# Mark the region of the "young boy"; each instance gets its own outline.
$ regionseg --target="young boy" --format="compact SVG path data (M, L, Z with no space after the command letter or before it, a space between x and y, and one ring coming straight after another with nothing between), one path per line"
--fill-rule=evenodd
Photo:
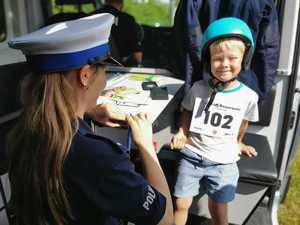
M174 190L174 194L176 198L175 225L182 225L187 222L188 210L191 205L193 196L207 194L209 198L208 205L213 225L228 225L227 210L227 203L234 199L239 173L236 162L239 158L240 152L249 156L256 156L256 152L253 147L242 144L242 140L248 125L248 121L258 121L257 94L236 79L242 69L246 69L249 65L254 48L254 43L250 29L242 20L235 18L224 18L211 23L203 35L200 46L204 67L213 79L206 81L202 80L196 82L182 102L182 111L179 130L171 140L171 149L181 149L181 158L178 169L178 174Z

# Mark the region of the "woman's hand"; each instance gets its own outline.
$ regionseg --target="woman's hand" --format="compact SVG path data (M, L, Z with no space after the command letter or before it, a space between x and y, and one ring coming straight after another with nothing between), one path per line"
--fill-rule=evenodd
M172 200L169 188L163 171L161 167L154 148L152 140L153 135L152 132L152 124L148 119L146 113L140 113L134 116L126 116L126 119L131 130L133 142L138 148L140 152L141 164L143 165L144 173L143 173L148 182L152 186L162 194L166 197L166 206L165 210L164 215L158 224L160 225L173 224L174 219L173 212L173 207Z
M125 123L126 114L120 110L117 106L110 104L99 104L101 105L96 105L93 109L89 110L90 111L86 113L88 117L89 117L93 120L102 124L109 127L120 127L121 125Z
M126 118L128 125L131 129L132 137L134 143L139 149L144 150L153 149L154 151L153 140L152 125L150 121L148 120L147 115L148 114L142 113L137 113L139 114L133 116L127 115Z
M187 137L184 132L183 129L180 128L178 132L174 135L171 141L170 147L172 148L170 149L182 149L186 143L187 139Z

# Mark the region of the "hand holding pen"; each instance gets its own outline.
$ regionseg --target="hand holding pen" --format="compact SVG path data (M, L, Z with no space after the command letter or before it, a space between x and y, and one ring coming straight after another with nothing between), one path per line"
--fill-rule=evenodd
M126 145L127 143L127 149L129 153L131 151L132 143L132 136L131 138L132 134L131 129L132 128L128 127L127 137L127 141ZM131 117L131 114L128 115Z
M131 146L131 138L128 138L130 134L132 138L133 143L140 149L150 151L148 150L154 151L153 140L152 126L151 122L147 119L147 114L143 113L138 113L137 115L133 115L133 116L129 115L125 116L128 123L130 132L128 130L127 141L127 149L131 148L132 147L128 145L130 144Z

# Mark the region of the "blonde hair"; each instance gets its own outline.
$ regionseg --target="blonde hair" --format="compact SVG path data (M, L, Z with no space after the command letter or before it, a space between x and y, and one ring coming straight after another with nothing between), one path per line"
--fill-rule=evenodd
M21 117L18 122L17 126L13 129L9 136L8 147L10 154L9 177L10 177L12 194L12 202L17 224L40 225L53 224L62 225L72 218L72 214L67 195L64 189L63 176L63 165L69 151L72 141L72 139L78 128L78 123L75 111L77 105L72 88L65 77L63 73L53 73L51 74L45 74L31 75L23 81L21 93L24 110Z
M212 43L211 43L209 47L210 51L212 51L212 49L217 49L215 48L221 49L228 48L234 46L241 50L241 52L245 53L247 47L244 41L243 42L240 38L234 37L227 37L229 38L224 38L218 39Z

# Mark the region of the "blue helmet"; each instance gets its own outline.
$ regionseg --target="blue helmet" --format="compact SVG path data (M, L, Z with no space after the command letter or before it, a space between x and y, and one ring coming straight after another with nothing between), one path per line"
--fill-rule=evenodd
M243 64L243 69L247 69L249 67L254 50L254 46L255 46L252 34L250 29L247 24L243 21L237 18L231 17L227 17L225 18L219 19L210 24L207 28L202 37L200 42L200 46L201 58L205 60L210 60L209 53L209 45L213 42L219 39L230 37L236 37L242 39L246 45L246 51L244 55Z

